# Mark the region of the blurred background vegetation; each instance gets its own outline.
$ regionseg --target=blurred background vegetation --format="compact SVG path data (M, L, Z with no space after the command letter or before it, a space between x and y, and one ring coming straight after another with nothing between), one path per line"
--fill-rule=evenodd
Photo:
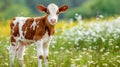
M69 9L64 15L60 15L60 18L74 18L75 13L81 14L83 17L84 18L88 18L95 17L100 14L104 16L105 17L111 16L120 15L120 0L0 0L0 20L9 19L10 19L15 16L29 16L33 17L35 16L39 16L43 13L39 13L36 8L37 5L40 4L44 4L46 6L50 3L54 3L58 5L59 6L64 5L62 4L66 4L69 5Z
M27 16L31 17L40 16L45 13L40 13L36 8L36 6L40 4L44 4L46 6L50 3L54 3L60 6L64 4L66 4L69 6L69 10L64 14L59 15L62 20L61 20L56 24L55 29L56 29L55 34L51 43L49 57L49 67L120 67L120 17L118 17L120 14L120 0L0 0L0 67L9 67L9 53L8 51L10 43L10 27L9 25L12 18L16 16ZM26 50L24 58L26 67L37 67L37 61L36 50L35 45L33 46L26 46ZM15 60L15 66L13 67L20 67L20 66L17 61L17 57ZM73 20L76 19L76 21Z

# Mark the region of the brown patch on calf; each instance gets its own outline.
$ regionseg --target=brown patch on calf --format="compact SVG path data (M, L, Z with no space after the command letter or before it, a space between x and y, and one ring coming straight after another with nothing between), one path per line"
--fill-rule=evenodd
M10 37L11 45L14 46L16 45L14 44L16 41L13 36Z
M19 23L18 22L15 26L13 22L15 19L14 17L10 24L11 32L11 36L19 36L19 28L18 27Z
M48 56L46 56L46 59L48 59Z
M36 27L34 38L32 38L36 41L42 38L42 37L45 33L45 25L44 18L42 17L40 18L36 18L35 20L37 24L37 29Z
M41 55L40 54L39 59L42 59L44 57Z
M14 46L16 45L14 44L16 41L14 37L17 36L19 36L19 33L18 22L15 26L13 22L15 19L14 17L10 24L11 31L10 32L11 38L10 36L11 45Z
M23 34L23 36L27 39L32 40L35 32L36 31L32 29L34 28L31 26L33 24L34 20L33 18L28 18L22 28Z
M16 45L12 43L11 45L14 46Z
M20 36L19 32L19 28L18 27L19 23L17 23L16 26L14 26L12 30L15 32L12 32L12 35L15 36Z
M47 32L48 32L49 36L54 34L54 26L49 23L47 19L48 15L47 15L45 16L44 16L40 18L35 19L35 20L37 23L38 27L36 29L35 34L33 39L36 41L42 38L43 35Z
M36 18L37 19L29 18L27 19L25 23L22 27L22 29L23 33L22 33L25 38L26 39L31 40L35 40L35 41L39 40L43 37L46 32L48 32L49 36L53 35L54 33L54 25L51 25L48 21L47 19L48 15L45 16ZM11 40L12 38L11 42L13 42L14 41L15 43L15 40L12 36L17 37L21 36L20 35L19 30L19 26L18 28L19 24L18 22L15 26L13 22L15 19L11 22L10 27L11 27ZM37 25L36 24L35 29L32 28L34 27L30 25L32 25L34 21L35 21Z
M47 19L48 14L47 16L46 14L46 16L44 16L40 18L36 18L35 21L37 22L37 26L38 26L36 29L35 35L34 38L35 42L36 41L42 38L43 35L47 32L48 32L49 36L54 34L54 26L50 25L50 24Z

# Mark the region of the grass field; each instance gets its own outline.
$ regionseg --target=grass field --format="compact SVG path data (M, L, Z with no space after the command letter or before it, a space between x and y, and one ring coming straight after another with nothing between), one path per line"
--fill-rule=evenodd
M68 23L67 21L63 21L59 22L56 26L56 32L54 37L51 43L49 57L49 67L120 67L120 19L112 19L108 20L96 20L92 21L86 20L88 21L82 21L84 22L80 24L76 22L72 23ZM0 25L0 67L9 67L9 54L8 50L10 42L9 41L9 24L10 20L6 20L8 21L0 21L1 22L2 22ZM37 57L35 44L30 46L26 46L26 52L25 50L24 60L26 67L37 67ZM16 57L14 67L20 67L17 61L17 59ZM6 23L2 23L4 22L8 22Z

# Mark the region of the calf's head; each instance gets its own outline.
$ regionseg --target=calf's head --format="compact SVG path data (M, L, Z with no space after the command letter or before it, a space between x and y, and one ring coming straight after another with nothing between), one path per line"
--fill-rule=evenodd
M62 5L64 6L59 7L56 5L52 3L53 4L50 4L46 7L42 5L38 5L37 8L39 11L47 13L48 15L47 19L51 25L53 25L57 22L58 18L58 16L60 13L64 13L68 8L68 6L66 5Z

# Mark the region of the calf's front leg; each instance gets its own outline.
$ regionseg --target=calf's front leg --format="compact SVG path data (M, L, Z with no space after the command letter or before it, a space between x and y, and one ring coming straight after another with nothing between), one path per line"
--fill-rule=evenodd
M36 43L37 54L38 58L38 67L42 67L42 63L43 53L43 44L42 40L38 41Z
M48 67L48 60L49 48L49 43L44 43L43 46L44 57L45 67Z

